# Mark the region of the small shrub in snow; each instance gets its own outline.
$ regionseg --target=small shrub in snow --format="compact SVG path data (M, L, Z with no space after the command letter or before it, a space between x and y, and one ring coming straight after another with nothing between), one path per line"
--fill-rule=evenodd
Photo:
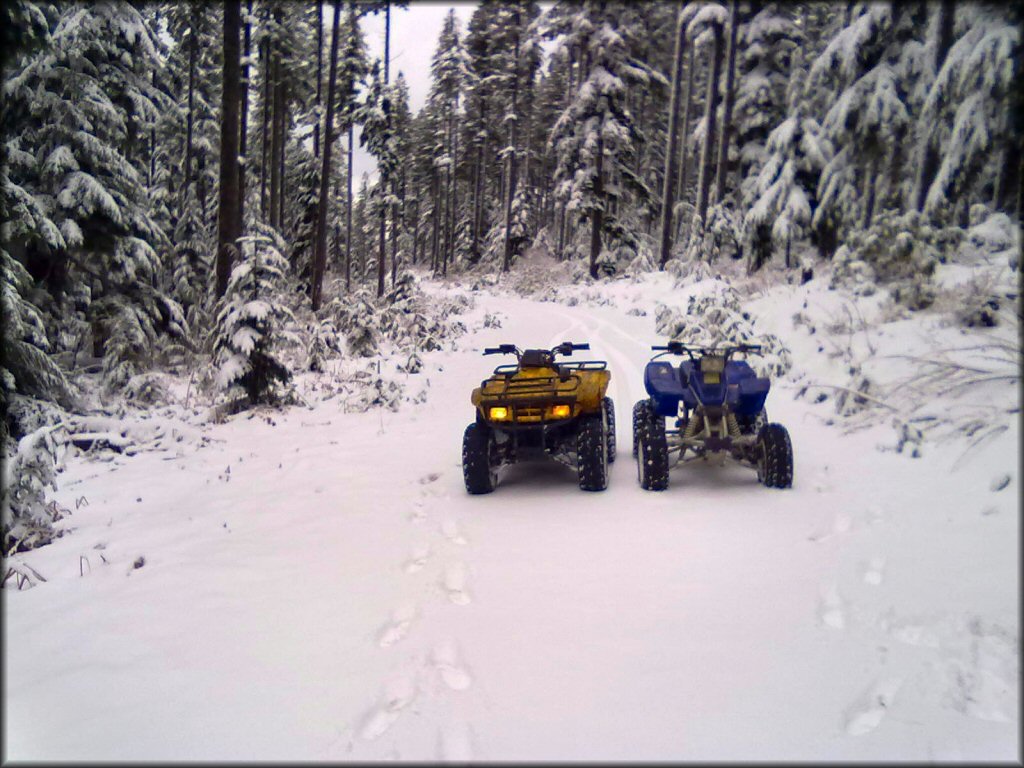
M685 310L658 303L655 316L656 332L661 336L707 347L729 343L749 342L762 344L762 355L751 357L750 362L753 368L770 377L782 376L792 368L792 362L788 350L777 337L771 334L760 334L754 327L749 314L743 311L739 299L739 294L728 284L716 281L708 291L690 297Z
M150 372L136 375L129 379L124 388L123 394L129 402L142 405L163 405L169 401L169 394L161 374L156 372Z
M879 214L868 229L855 231L849 236L847 244L835 253L832 287L841 284L848 285L857 293L865 296L863 284L867 281L889 285L893 298L911 309L921 309L931 305L935 298L935 291L930 281L938 264L945 263L962 239L962 231L954 228L933 227L916 210L904 213L889 210Z
M498 315L486 312L483 321L483 328L501 328L502 324Z
M325 360L329 357L338 355L341 351L338 341L339 333L331 317L326 317L307 325L307 334L308 342L306 346L307 354L307 363L308 370L316 372L322 371Z
M280 358L280 350L287 343L294 343L294 337L285 331L285 323L294 321L293 315L280 299L280 288L288 265L269 236L244 237L243 258L232 270L226 292L220 303L216 318L214 365L217 370L217 383L223 390L242 385L252 405L270 398L276 383L286 383L292 375Z
M4 554L31 549L48 543L60 534L54 531L53 523L62 518L64 511L55 503L47 503L45 495L47 489L56 490L55 476L65 445L66 429L62 423L39 428L22 438L14 451L6 447L2 495L2 528L3 548Z

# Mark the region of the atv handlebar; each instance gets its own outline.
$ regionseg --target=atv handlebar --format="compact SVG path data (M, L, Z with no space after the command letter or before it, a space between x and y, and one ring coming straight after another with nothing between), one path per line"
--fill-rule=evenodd
M652 350L677 355L687 354L693 361L696 355L720 354L727 358L734 352L753 353L760 353L763 345L742 343L738 344L728 344L717 347L702 347L694 345L690 345L677 341L669 341L667 345L655 345L651 347Z
M548 350L553 357L556 354L567 356L571 355L575 351L590 349L589 343L575 343L566 341ZM485 348L482 355L501 354L515 354L517 358L521 357L522 351L516 346L512 344L502 344L497 347Z

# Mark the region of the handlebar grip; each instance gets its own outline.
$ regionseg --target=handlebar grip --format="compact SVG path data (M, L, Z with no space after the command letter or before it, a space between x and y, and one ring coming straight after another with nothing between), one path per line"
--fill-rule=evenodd
M573 350L589 350L590 348L589 343L574 344L575 343L571 345Z
M485 348L482 355L500 354L502 350L499 348Z
M652 344L651 349L655 351L666 351L669 349L668 346L662 345L653 345Z

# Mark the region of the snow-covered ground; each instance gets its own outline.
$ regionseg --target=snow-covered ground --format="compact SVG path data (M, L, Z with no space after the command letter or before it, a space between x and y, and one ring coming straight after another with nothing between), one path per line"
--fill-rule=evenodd
M480 291L455 350L428 352L413 391L430 382L425 402L347 414L337 399L311 400L311 407L237 414L222 424L184 424L162 450L69 460L56 499L70 510L67 536L19 558L46 580L27 590L5 589L5 758L12 760L967 760L1020 760L1019 415L999 417L1007 428L973 447L967 438L923 441L917 457L894 450L897 435L887 417L846 429L834 401L851 380L840 348L846 343L875 382L884 354L919 354L940 335L962 336L932 314L828 329L814 318L845 316L842 293L826 290L823 279L765 289L747 305L760 330L777 335L789 349L793 369L774 383L766 408L792 435L796 466L792 490L766 490L749 469L707 464L676 468L665 493L642 492L629 450L631 405L643 396L642 369L655 342L655 303L686 300L663 273L609 287L559 287L559 302L523 298L503 289ZM509 467L491 496L467 496L460 469L461 433L473 417L469 394L497 361L478 354L487 345L550 346L563 340L590 341L593 357L609 361L620 449L606 493L582 493L572 471L553 462ZM991 407L1020 406L1016 382L990 381L978 389ZM496 315L503 327L483 327L484 313ZM962 392L938 404L963 406Z

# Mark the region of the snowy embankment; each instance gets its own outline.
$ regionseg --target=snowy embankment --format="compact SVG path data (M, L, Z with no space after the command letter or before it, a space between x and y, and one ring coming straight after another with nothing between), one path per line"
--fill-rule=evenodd
M642 492L629 450L631 404L644 395L641 372L661 324L684 321L689 296L726 295L712 275L679 288L664 274L602 286L560 286L539 300L485 287L462 320L470 330L451 349L426 353L407 390L411 396L399 409L348 413L339 399L307 373L307 408L237 414L221 424L196 422L174 450L70 458L57 495L69 534L18 559L46 580L23 592L5 588L5 756L13 760L436 760L1019 760L1019 411L1017 382L993 378L963 391L918 390L947 412L987 409L987 437L972 447L958 420L911 421L925 414L911 395L890 404L910 363L881 365L882 354L933 358L937 350L1017 337L1006 326L963 334L932 312L882 318L885 308L828 290L820 277L803 286L738 286L753 331L778 338L768 362L780 371L767 401L769 415L791 431L797 465L791 491L765 490L750 469L708 464L675 468L665 493ZM573 472L552 462L508 468L491 496L468 497L460 470L461 434L473 417L468 394L496 361L478 355L488 345L548 346L564 340L591 342L592 357L608 360L618 421L618 454L606 493L579 492Z

